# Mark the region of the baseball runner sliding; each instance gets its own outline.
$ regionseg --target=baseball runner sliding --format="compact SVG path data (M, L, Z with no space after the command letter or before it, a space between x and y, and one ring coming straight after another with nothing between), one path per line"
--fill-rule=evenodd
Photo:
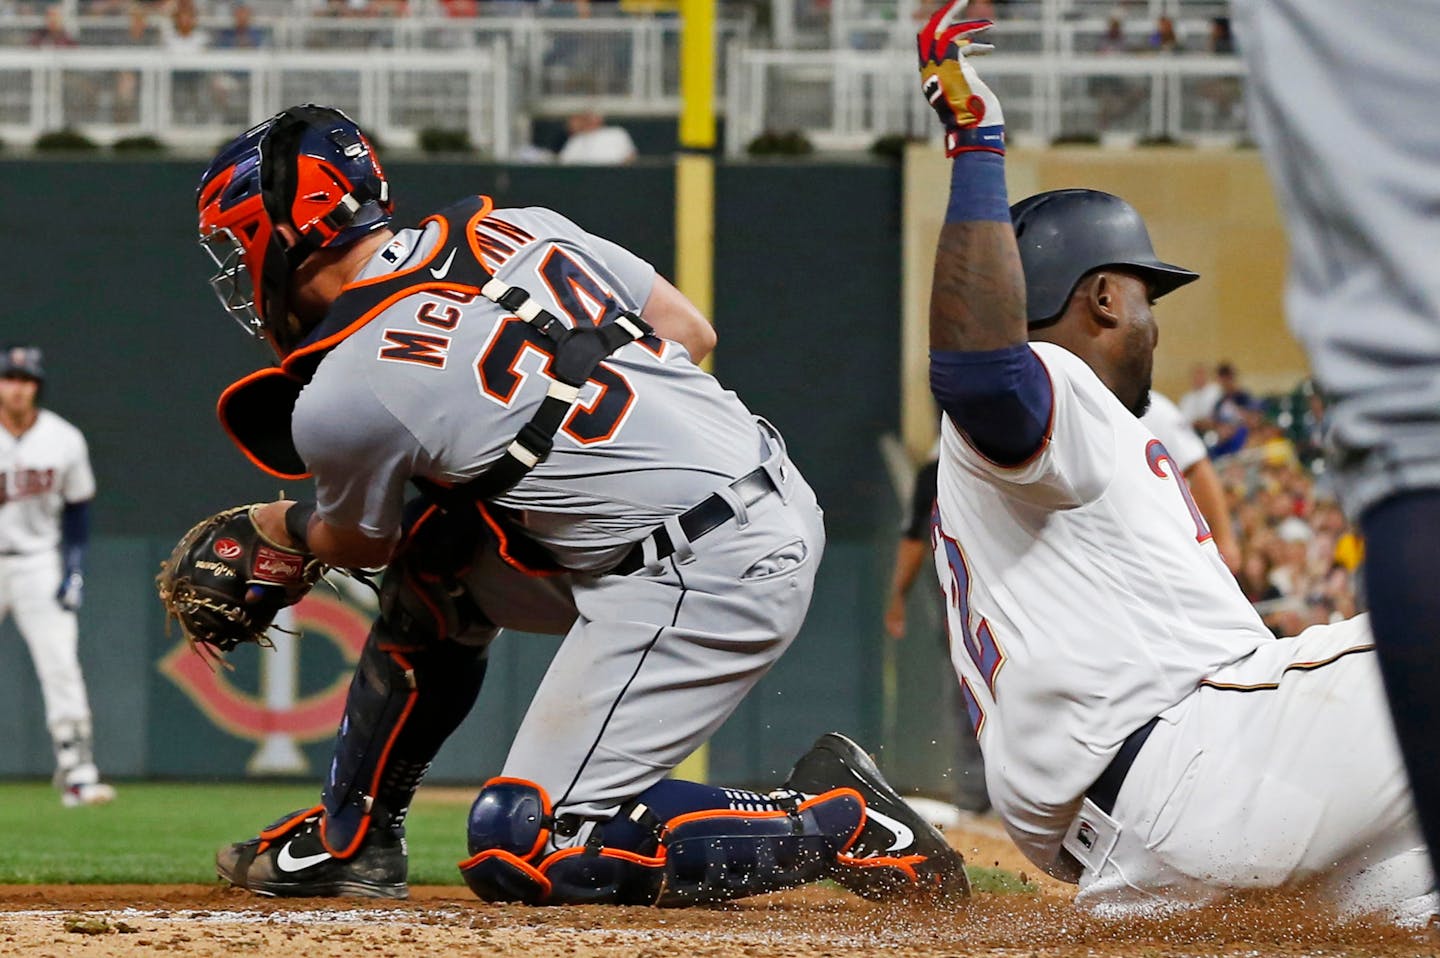
M918 38L923 91L942 120L955 175L936 257L930 316L932 388L944 411L934 549L937 574L947 600L952 656L984 755L991 800L1020 849L1048 873L1079 884L1078 905L1112 915L1202 904L1232 889L1310 883L1347 913L1379 912L1399 920L1424 922L1435 910L1434 882L1387 711L1366 616L1276 640L1230 575L1172 454L1142 422L1158 334L1151 304L1198 276L1157 259L1140 215L1119 197L1084 189L1056 190L1007 205L1002 108L968 58L989 48L973 40L989 23L958 20L964 0L938 11Z

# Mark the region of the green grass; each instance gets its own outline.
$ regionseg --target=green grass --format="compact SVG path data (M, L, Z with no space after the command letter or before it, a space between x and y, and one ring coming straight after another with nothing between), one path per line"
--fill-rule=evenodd
M0 835L5 835L6 847L0 854L0 883L181 883L214 881L214 854L225 843L246 839L288 811L317 804L319 787L263 784L120 783L115 803L98 807L62 808L55 790L44 783L0 783ZM465 829L468 802L420 801L406 820L412 884L461 884L456 864L466 856Z
M155 884L213 882L215 853L223 844L248 838L285 813L317 803L318 787L266 784L120 783L117 801L104 807L62 808L55 790L46 783L0 783L0 835L6 836L6 846L0 854L0 884ZM466 856L465 829L469 800L427 797L424 791L406 821L412 885L460 885L456 863ZM1023 882L1015 873L997 868L971 867L968 871L976 891L986 893L1034 892L1035 886Z

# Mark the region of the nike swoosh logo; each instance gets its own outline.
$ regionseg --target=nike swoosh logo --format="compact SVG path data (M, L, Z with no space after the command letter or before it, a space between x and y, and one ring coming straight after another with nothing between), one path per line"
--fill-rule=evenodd
M887 851L893 851L908 847L914 843L914 833L909 827L890 817L876 811L867 806L865 812L867 820L872 821L892 834L893 840Z
M443 279L448 273L456 253L456 249L452 248L447 258L441 267L437 268L431 268L430 271L435 279Z
M297 857L292 854L291 850L293 841L281 848L276 858L276 867L283 872L296 872L315 865L332 857L330 853L324 851L314 854Z

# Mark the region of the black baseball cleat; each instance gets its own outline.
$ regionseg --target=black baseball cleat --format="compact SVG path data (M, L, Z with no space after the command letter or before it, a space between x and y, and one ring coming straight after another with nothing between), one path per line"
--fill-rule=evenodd
M784 786L810 796L837 788L852 788L860 794L867 808L861 831L848 850L839 856L830 877L851 891L873 901L920 897L953 900L965 898L971 892L962 854L950 846L941 833L913 809L892 788L866 752L846 736L833 732L824 734L794 766Z
M371 828L360 848L347 858L336 858L321 840L322 808L317 807L288 814L259 833L258 837L220 849L216 859L217 876L235 885L261 895L283 897L339 897L403 899L408 897L407 856L403 827Z

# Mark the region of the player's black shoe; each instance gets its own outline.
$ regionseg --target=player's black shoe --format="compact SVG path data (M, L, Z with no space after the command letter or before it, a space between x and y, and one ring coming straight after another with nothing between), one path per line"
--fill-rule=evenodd
M846 736L832 732L821 736L807 753L798 760L786 782L786 787L810 796L836 788L851 788L860 793L866 804L866 817L859 835L845 854L841 855L830 877L861 897L884 900L922 895L954 899L968 896L970 889L962 855L951 847L939 831L915 811L894 791L866 752Z
M322 810L318 807L289 814L265 829L255 838L220 849L215 862L219 878L261 895L285 897L346 897L400 899L408 898L407 855L403 827L371 828L359 850L344 859L335 858L322 842L320 832Z

